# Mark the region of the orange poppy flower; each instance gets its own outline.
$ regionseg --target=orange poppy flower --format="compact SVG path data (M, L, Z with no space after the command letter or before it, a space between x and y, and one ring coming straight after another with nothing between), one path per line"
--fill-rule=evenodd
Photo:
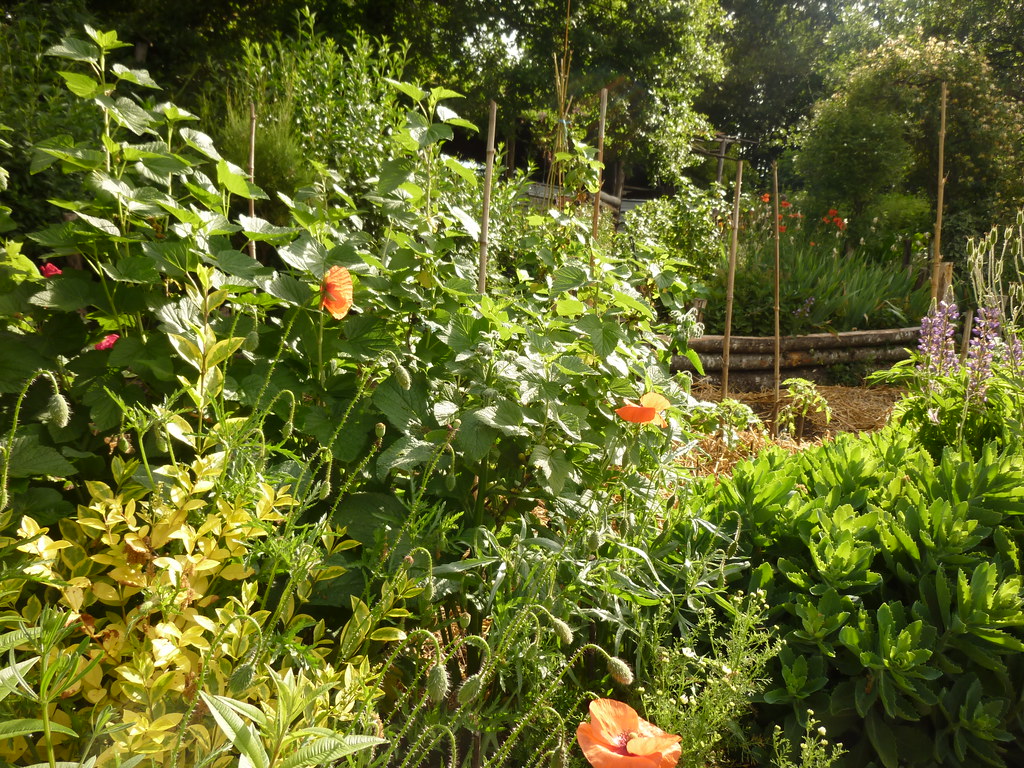
M333 266L323 277L320 290L321 296L321 307L330 313L333 318L337 320L343 319L347 314L352 306L353 294L353 286L349 271L345 267Z
M577 730L577 740L586 758L594 768L674 768L681 755L680 736L668 734L639 716L636 711L624 703L608 699L596 699L589 704L590 722L581 723Z
M643 395L638 404L630 402L614 411L620 418L633 423L653 423L662 428L667 427L667 423L661 413L670 406L670 402L660 394L651 392Z

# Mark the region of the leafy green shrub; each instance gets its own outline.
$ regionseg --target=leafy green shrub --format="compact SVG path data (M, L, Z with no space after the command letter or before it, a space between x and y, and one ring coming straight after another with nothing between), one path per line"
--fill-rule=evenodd
M784 720L791 738L797 737L811 708L830 734L849 750L843 765L936 765L1011 764L1020 757L1011 743L1021 729L1014 713L1024 671L1017 662L1024 645L1024 605L1018 544L1024 507L1024 457L1013 448L1001 452L989 443L975 457L967 447L947 447L937 461L904 429L894 426L867 437L846 436L793 457L774 450L735 468L734 476L702 484L695 501L711 521L742 518L741 552L750 558L749 588L764 589L784 644L771 688L761 698L758 714L767 727Z

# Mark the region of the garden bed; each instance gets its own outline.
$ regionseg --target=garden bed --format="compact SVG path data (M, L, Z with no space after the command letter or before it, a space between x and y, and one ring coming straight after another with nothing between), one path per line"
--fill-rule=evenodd
M916 327L788 336L780 338L780 379L799 377L818 383L833 384L856 384L868 372L889 366L908 357L908 349L916 343L920 329ZM774 371L774 337L732 336L730 342L729 381L731 391L755 391L772 388ZM721 383L723 364L723 335L706 335L689 340L689 347L699 356L705 375L700 380L717 387ZM693 365L685 356L675 356L672 369L695 371Z

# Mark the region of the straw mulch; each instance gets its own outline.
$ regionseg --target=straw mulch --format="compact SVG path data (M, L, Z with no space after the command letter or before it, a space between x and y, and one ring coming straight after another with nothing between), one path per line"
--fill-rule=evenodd
M761 451L773 445L795 452L830 439L840 432L856 433L875 430L884 425L895 403L904 392L898 388L829 386L816 387L828 403L831 410L831 418L827 423L821 413L810 413L799 440L785 434L773 439L770 434L774 397L773 391L730 393L730 398L747 404L763 422L765 428L740 432L737 442L727 443L720 435L704 438L683 462L697 475L728 473L736 462L755 456ZM700 400L717 401L721 399L719 390L698 383L692 394ZM785 389L781 390L780 408L787 403L787 395Z

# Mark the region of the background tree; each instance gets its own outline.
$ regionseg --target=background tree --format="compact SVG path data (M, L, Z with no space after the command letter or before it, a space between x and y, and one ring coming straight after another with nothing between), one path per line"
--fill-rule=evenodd
M874 216L870 207L886 193L897 193L934 202L936 186L941 82L946 82L949 90L945 162L946 176L944 238L950 249L961 249L967 236L978 234L1016 209L1024 195L1024 146L1021 139L1024 121L1020 105L1001 90L983 55L971 46L932 38L922 41L899 37L878 48L849 77L843 89L829 99L819 103L798 139L795 166L813 208L839 207L853 216L851 235L860 236L856 228Z

